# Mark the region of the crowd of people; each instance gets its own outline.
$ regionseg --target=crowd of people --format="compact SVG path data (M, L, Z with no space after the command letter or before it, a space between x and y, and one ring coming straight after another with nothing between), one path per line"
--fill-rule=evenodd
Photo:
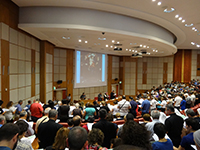
M7 104L5 108L0 108L0 150L3 149L22 149L29 150L33 149L31 137L37 137L39 145L39 149L56 150L61 150L68 149L73 150L90 149L99 150L112 149L116 150L120 149L157 150L191 150L196 149L200 150L200 108L194 111L192 108L195 106L200 105L200 82L197 80L193 80L188 84L173 82L158 87L154 87L149 91L145 91L143 94L138 92L135 98L123 95L121 101L115 100L114 105L108 104L102 98L100 105L99 102L94 100L93 103L88 103L84 106L82 100L78 103L72 103L71 99L64 99L56 103L50 99L47 104L42 104L38 99L33 102L29 101L25 108L21 108L23 101L20 100L16 106L14 106L12 100ZM138 123L133 120L137 118L143 118L141 122ZM115 124L119 120L121 123L124 119L124 124ZM86 98L85 94L83 93L82 99ZM0 105L2 105L4 101L0 101ZM101 98L101 92L98 97Z

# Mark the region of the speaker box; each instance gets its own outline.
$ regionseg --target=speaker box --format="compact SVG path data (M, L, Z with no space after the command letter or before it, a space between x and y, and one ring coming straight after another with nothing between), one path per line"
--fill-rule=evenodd
M62 80L58 80L57 83L57 84L61 84L62 82Z

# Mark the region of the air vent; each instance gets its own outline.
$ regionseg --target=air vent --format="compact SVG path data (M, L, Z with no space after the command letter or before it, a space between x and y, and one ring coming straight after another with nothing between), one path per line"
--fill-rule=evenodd
M140 46L134 46L131 48L140 48Z
M114 44L114 46L122 46L122 44Z

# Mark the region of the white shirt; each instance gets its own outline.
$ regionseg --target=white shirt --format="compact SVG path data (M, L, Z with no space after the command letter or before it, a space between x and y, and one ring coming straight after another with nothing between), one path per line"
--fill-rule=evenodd
M197 97L193 94L192 93L191 98L192 102L195 102L196 98Z
M139 105L142 105L142 102L145 100L141 98L137 101L141 104Z
M156 107L157 101L154 99L153 98L150 102L151 105L151 109L155 109Z
M114 105L112 109L113 111L113 115L116 115L116 113L120 113L118 106L119 105Z
M166 100L163 100L161 103L161 107L164 108L165 108L167 104Z
M176 107L180 107L180 102L181 104L182 98L180 96L176 96L178 97L175 97L174 101L176 102L174 106Z
M125 100L127 99L123 99L119 102L118 103L118 107L121 108L120 111L121 116L124 116L128 114L129 109L127 108L131 107L130 103L127 101Z

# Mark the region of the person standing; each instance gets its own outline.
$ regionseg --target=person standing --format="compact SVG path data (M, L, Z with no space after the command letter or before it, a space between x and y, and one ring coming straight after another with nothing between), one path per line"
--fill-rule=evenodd
M110 95L110 99L115 99L115 95L114 90L113 90Z
M43 116L43 108L41 104L40 105L39 100L36 100L35 103L33 103L30 107L31 114L31 118L33 122L37 122L37 120Z
M184 121L183 120L180 116L176 115L174 111L174 106L170 104L169 103L166 107L166 114L170 115L170 117L165 120L165 125L168 133L167 133L170 138L172 141L174 146L177 147L180 145L181 139L181 135Z
M138 105L131 96L130 98L131 99L130 103L131 107L130 111L133 115L135 119L137 115L136 110L138 106Z
M148 99L147 100L147 95L144 95L144 99L145 99L142 103L141 107L142 111L142 116L147 113L149 113L150 105L150 103Z
M99 93L98 96L98 101L102 101L102 93Z
M21 106L23 102L22 100L19 100L17 105L15 106L16 108L16 112L15 112L18 116L22 110L22 107Z
M129 102L128 100L127 102L125 95L123 95L122 99L119 103L118 101L118 108L122 117L126 116L128 114L129 110L130 108L131 110L131 106Z

